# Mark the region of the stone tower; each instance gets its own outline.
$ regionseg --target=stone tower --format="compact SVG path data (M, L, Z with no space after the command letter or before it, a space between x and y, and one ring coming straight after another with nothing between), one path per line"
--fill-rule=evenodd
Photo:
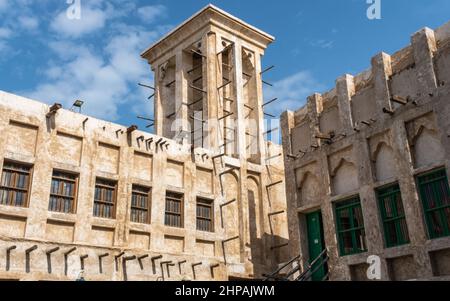
M267 46L274 41L273 37L257 29L213 6L209 5L167 35L143 53L142 57L148 60L155 74L155 127L157 135L182 140L197 147L206 148L218 153L224 152L237 158L260 164L264 154L263 119L264 113L262 107L263 102L261 74L261 59Z
M155 74L155 134L175 140L181 145L192 145L193 158L198 149L210 153L214 164L216 185L221 188L217 197L223 197L222 206L224 217L225 240L224 253L228 248L231 260L227 260L230 275L249 275L260 276L263 271L270 271L282 258L286 246L287 231L285 215L284 171L281 148L265 141L264 124L264 104L261 60L268 45L274 41L273 37L212 5L208 5L146 50L141 56L147 60Z

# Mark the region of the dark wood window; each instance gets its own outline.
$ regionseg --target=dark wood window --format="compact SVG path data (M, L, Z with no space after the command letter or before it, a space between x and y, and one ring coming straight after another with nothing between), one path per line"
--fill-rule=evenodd
M349 255L366 252L365 230L361 206L359 197L355 197L355 198L339 203L335 205L335 210L337 222L337 228L340 251L341 256Z
M167 192L166 195L165 218L165 225L167 226L181 228L183 227L183 196L182 194Z
M407 244L410 242L403 204L399 184L394 185L377 190L377 197L379 202L379 206L381 214L385 237L385 241L388 248Z
M420 192L420 196L425 213L425 217L430 238L432 239L450 236L450 195L447 175L445 169L441 169L418 177L418 183Z
M20 207L28 207L29 192L31 184L31 179L32 167L29 165L7 161L5 161L3 166L2 177L0 185L0 204L4 205Z
M53 172L51 187L49 206L49 211L65 213L75 213L76 201L76 194L77 190L78 176L73 174L56 171Z
M116 182L102 179L97 179L96 182L95 192L94 207L93 213L95 217L114 219L115 215L117 183Z
M197 216L196 224L197 226L197 230L201 231L210 232L214 232L214 209L213 202L214 201L205 199L199 198L197 200L197 210L196 208Z
M134 185L133 186L132 190L131 213L130 220L137 223L148 224L150 223L150 188Z

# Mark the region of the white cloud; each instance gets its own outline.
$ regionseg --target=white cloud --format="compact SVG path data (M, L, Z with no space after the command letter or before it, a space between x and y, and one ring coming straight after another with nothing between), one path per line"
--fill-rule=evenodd
M109 54L111 65L119 72L131 80L137 80L144 75L148 73L150 69L147 64L143 63L144 62L140 57L140 53L146 45L145 43L156 38L157 36L155 32L127 31L127 32L112 38L105 49L107 54Z
M5 11L8 6L8 0L0 0L0 12Z
M30 16L20 16L18 20L22 28L29 30L34 30L38 28L39 26L39 21L37 18Z
M266 86L264 90L264 96L267 101L278 97L278 101L271 104L265 107L265 112L278 117L285 111L288 110L295 111L301 108L306 102L306 98L316 92L323 90L324 86L317 82L309 71L301 71L278 81L274 82L273 87ZM270 119L265 122L265 130L280 128L280 121L278 118L274 119ZM281 132L278 130L273 132L266 138L275 143L281 143Z
M151 115L153 110L153 105L147 99L151 92L138 86L138 82L153 83L153 74L146 61L140 57L140 53L168 28L156 24L150 32L144 26L134 25L128 25L124 19L136 12L136 6L125 1L112 4L103 0L93 0L88 3L82 0L81 20L70 20L66 15L66 11L58 11L56 18L50 24L49 29L58 35L46 35L45 42L50 52L51 57L44 66L39 68L40 82L29 90L17 92L28 97L48 103L61 102L66 108L70 107L75 99L84 100L83 113L100 118L112 121L116 121L126 114ZM159 17L166 11L165 7L156 5L152 10L141 10L141 14L146 12L146 23ZM97 32L101 33L101 37L92 42L89 35ZM109 19L115 21L107 23Z
M6 39L10 37L11 37L12 33L12 31L8 28L4 27L0 27L0 39Z
M48 47L52 50L62 59L71 59L79 54L80 50L84 50L83 51L87 50L84 46L78 45L77 47L74 43L67 41L61 40L59 41L52 41L48 43Z
M62 76L63 74L63 70L61 66L50 64L50 65L43 73L50 79L56 79Z
M39 20L31 15L30 10L31 0L17 0L13 2L8 0L0 0L0 17L2 25L0 27L0 49L2 52L2 57L0 57L0 61L10 60L11 56L18 53L21 49L11 45L11 39L20 37L31 32L36 36L35 28L36 30L39 24Z
M138 27L124 26L120 30L112 33L112 38L106 41L105 45L95 46L100 49L97 53L87 45L65 41L65 40L48 43L49 47L56 55L43 73L45 80L32 91L24 93L31 98L50 103L58 101L69 107L76 98L86 101L82 112L101 118L109 120L115 120L119 118L118 108L125 103L129 104L130 111L151 114L151 103L146 100L148 91L141 90L136 84L141 81L148 82L152 75L147 63L139 57L142 47L157 37L158 32L147 32Z
M265 98L269 100L277 97L280 101L267 107L267 112L277 116L286 110L297 110L305 104L306 98L316 92L323 90L324 86L317 81L309 71L301 71L276 82L275 82L273 87L265 88Z
M127 81L100 57L93 54L91 52L81 48L78 56L63 66L51 66L46 74L49 80L42 84L38 85L34 91L27 93L29 97L49 103L57 101L63 103L66 107L70 107L71 103L76 99L81 99L86 101L84 109L87 112L95 116L109 119L113 119L117 118L117 105L124 100L127 92Z
M333 48L334 44L334 41L326 40L322 39L318 39L320 40L313 41L309 44L312 45L310 46L317 47L325 49L329 49Z
M83 35L92 33L104 27L108 16L109 10L104 10L100 8L95 8L87 6L82 6L81 11L81 19L69 19L65 11L60 12L50 26L52 30L65 36L76 38L83 36Z
M137 12L142 21L143 21L150 24L151 23L155 22L158 18L163 18L167 16L167 8L163 5L150 5L152 6L148 6L140 7Z

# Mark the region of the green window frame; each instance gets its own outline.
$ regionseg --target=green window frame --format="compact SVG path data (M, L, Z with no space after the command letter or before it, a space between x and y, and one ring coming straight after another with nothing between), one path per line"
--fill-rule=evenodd
M400 188L398 183L389 186L381 188L376 191L384 232L386 247L390 248L403 245L410 243L409 231L408 230Z
M359 196L335 204L335 211L337 227L337 231L340 254L342 256L352 255L367 252L366 246L365 229L360 199Z
M419 186L420 197L422 204L429 235L430 239L435 239L450 236L450 192L447 174L445 169L441 169L417 177L418 186Z

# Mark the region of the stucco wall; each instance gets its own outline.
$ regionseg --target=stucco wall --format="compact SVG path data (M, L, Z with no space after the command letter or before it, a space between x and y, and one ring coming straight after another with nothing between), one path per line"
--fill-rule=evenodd
M221 175L221 186L217 169L221 165L241 168L238 160L227 157L212 160L213 154L209 150L196 148L192 154L190 146L139 131L128 134L125 127L61 109L54 116L46 118L50 106L4 92L0 92L0 128L5 134L0 137L0 165L5 159L33 165L29 203L26 208L0 206L0 278L27 280L75 280L83 267L87 280L159 280L164 276L164 280L225 280L231 275L247 278L260 277L262 273L273 270L278 262L275 253L271 249L273 237L283 236L287 239L285 218L271 230L268 214L271 210L261 180L267 172L262 166L252 165L247 168L259 180L250 182L249 187L255 194L250 208L246 208L240 196L242 184L240 173ZM54 169L76 173L79 178L76 212L72 214L63 214L48 211L51 177ZM97 176L118 182L116 219L101 219L93 216L94 187ZM151 187L151 224L139 224L130 222L131 193L133 184ZM184 194L184 229L172 228L164 226L165 196L166 190ZM214 200L214 233L196 231L196 196ZM271 191L273 205L283 209L284 191ZM155 142L162 138L167 142L167 148L144 142L152 138ZM282 156L272 159L273 166L283 167ZM284 180L283 170L273 169L272 175ZM236 202L221 209L221 204L235 198ZM226 259L222 242L234 236L238 238L224 244ZM161 262L171 261L174 266L165 264L161 266ZM248 252L241 247L246 244L250 245ZM34 246L38 247L27 254L26 250ZM272 152L281 152L280 146ZM251 211L251 217L242 213ZM51 254L46 253L56 248Z
M412 36L411 45L392 55L381 53L372 58L372 68L357 76L345 75L336 81L336 88L324 94L315 94L308 98L308 105L295 112L285 112L282 117L283 141L287 181L288 213L291 255L300 254L305 266L309 259L305 215L320 209L323 217L324 238L330 260L328 264L331 280L367 280L367 260L370 255L378 255L381 259L382 280L443 279L450 276L444 262L450 247L450 238L430 239L428 235L423 212L416 185L416 176L444 167L449 175L450 143L448 136L450 132L450 107L448 103L450 95L447 67L449 62L448 49L450 37L447 24L437 30L423 29ZM399 183L411 242L400 247L386 248L376 193L376 189L394 183ZM335 204L354 196L359 196L365 225L367 252L354 255L340 256L334 209ZM330 114L330 107L336 107L337 102L338 114ZM330 135L331 123L336 130ZM301 147L306 154L297 151ZM402 104L394 100L407 101Z

